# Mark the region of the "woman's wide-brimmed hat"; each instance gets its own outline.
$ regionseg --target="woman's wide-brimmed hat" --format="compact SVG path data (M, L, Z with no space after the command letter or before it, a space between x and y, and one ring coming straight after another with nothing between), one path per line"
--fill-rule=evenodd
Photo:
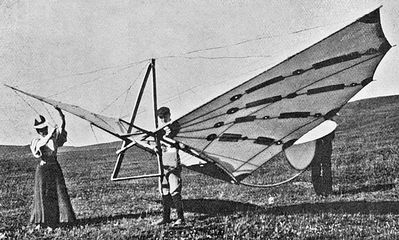
M40 117L39 121L38 119L35 119L34 124L34 128L37 129L42 129L48 126L48 124L45 118L46 117L44 117L41 115L39 115L39 119Z

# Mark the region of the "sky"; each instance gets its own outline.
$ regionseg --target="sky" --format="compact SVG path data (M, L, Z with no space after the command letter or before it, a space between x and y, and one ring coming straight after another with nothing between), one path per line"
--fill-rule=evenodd
M177 118L224 92L260 73L331 34L382 5L381 18L384 32L391 45L397 45L399 40L399 3L395 0L347 0L315 1L311 0L229 1L121 1L89 0L49 1L2 0L0 4L0 67L1 83L17 87L25 91L79 106L96 113L128 120L150 58L156 58L158 104L172 108L172 117ZM1 85L0 94L2 101L0 108L0 145L26 145L36 135L32 125L39 112L54 124L59 123L59 118L53 108L15 92ZM399 50L394 46L381 62L374 76L375 80L351 100L399 94ZM68 145L78 146L117 140L74 116L67 114ZM151 95L151 83L146 89L136 124L149 128L153 127Z

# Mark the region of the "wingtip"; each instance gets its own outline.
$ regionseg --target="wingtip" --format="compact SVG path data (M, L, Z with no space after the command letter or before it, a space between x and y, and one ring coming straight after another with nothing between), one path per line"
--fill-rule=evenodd
M19 90L14 87L7 84L3 83L4 86L10 88L14 90Z

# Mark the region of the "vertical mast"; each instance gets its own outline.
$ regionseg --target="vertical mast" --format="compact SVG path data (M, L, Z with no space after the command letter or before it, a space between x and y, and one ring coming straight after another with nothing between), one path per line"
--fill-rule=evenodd
M155 59L152 59L151 61L152 69L153 87L153 105L154 111L155 129L158 129L158 125L157 110L158 109L157 104L157 97L156 80L155 63Z
M153 88L153 99L154 121L156 130L158 128L158 124L157 109L158 109L157 104L157 97L156 80L155 61L155 59L152 59L151 63L152 67ZM163 166L162 155L162 150L160 144L160 140L159 138L156 134L155 136L158 152L157 156L158 164L158 172L160 175L158 185L160 194L162 195L162 183L164 176Z

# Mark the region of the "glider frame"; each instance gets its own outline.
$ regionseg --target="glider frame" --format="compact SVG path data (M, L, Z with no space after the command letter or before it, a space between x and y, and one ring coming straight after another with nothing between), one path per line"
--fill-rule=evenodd
M148 67L144 78L141 85L131 117L130 122L127 122L121 119L119 120L122 122L128 124L128 127L126 136L130 136L134 127L154 137L156 142L156 147L159 151L160 147L160 139L153 133L144 129L135 126L134 124L137 114L147 82L151 72L152 72L153 86L153 97L154 119L155 127L158 128L158 120L156 115L157 107L156 84L155 63L155 59L152 59ZM158 166L158 173L154 174L148 174L135 176L125 177L118 177L124 157L125 151L131 147L136 146L153 153L153 150L139 144L137 142L126 137L123 141L121 148L117 152L118 156L115 165L111 178L112 181L121 181L139 179L158 177L160 178L159 187L164 174L163 169L162 154L157 154Z

